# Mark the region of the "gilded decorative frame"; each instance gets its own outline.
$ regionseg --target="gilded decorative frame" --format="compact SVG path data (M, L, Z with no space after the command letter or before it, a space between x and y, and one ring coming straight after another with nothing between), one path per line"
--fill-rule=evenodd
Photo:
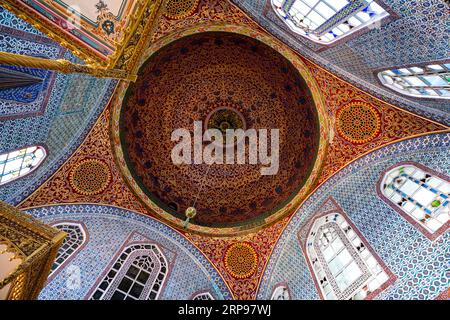
M141 65L153 54L166 45L183 37L202 32L220 31L241 34L254 38L264 43L280 53L294 65L305 80L310 89L317 109L320 126L320 139L317 157L309 178L305 184L286 206L257 224L232 227L217 228L207 227L190 224L184 229L184 221L173 216L159 207L147 197L134 179L126 164L121 144L119 119L123 100L129 84L125 82L120 82L112 100L112 106L110 134L112 148L116 163L126 183L141 202L145 205L148 210L161 218L168 224L180 230L212 236L232 236L252 233L275 223L284 217L290 215L315 186L321 173L328 146L329 134L329 123L324 99L316 81L306 65L296 53L273 37L259 30L250 28L246 26L214 24L209 24L181 30L161 39L149 47L141 57L139 65Z

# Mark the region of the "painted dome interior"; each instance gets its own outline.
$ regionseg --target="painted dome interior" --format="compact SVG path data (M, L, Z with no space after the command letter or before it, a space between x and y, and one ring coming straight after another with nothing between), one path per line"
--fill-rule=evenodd
M123 104L121 119L121 135L128 166L145 193L165 210L182 219L186 209L195 203L197 215L191 223L213 227L228 226L258 221L282 207L294 196L307 179L316 157L319 139L319 126L314 103L309 88L295 67L279 53L261 42L242 35L220 32L202 33L177 40L156 52L140 69L137 82L130 86ZM280 144L279 149L280 167L277 175L260 175L261 164L225 164L174 165L171 158L171 151L177 142L171 142L171 132L179 128L189 129L193 137L193 121L201 121L204 128L231 129L279 129ZM246 145L248 151L248 139Z

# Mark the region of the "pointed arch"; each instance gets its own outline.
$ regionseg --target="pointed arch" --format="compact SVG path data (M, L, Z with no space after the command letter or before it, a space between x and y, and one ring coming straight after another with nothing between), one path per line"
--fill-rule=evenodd
M412 162L400 162L383 172L377 185L377 190L380 198L384 201L431 240L434 240L448 229L450 225L450 178L418 163Z
M45 147L40 145L35 145L11 151L6 153L0 154L0 186L29 175L41 165L47 156L47 152Z
M271 296L270 300L291 300L291 294L287 284L278 284L274 289Z
M140 243L127 246L121 251L106 274L90 296L90 300L154 300L158 299L168 274L168 264L166 258L156 244L150 243Z
M201 292L194 295L191 299L192 300L215 300L211 293L207 291L203 292Z

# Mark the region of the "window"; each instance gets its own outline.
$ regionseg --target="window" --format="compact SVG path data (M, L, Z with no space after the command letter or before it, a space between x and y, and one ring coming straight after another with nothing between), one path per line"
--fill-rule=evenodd
M382 195L385 200L406 218L415 225L431 239L433 239L448 228L450 217L450 207L449 203L450 191L450 180L443 177L425 167L418 164L405 163L398 165L393 168L389 169L382 179L380 185Z
M126 247L114 263L102 281L91 296L91 300L156 300L160 293L167 275L168 269L168 265L166 259L156 245L152 244L137 244Z
M322 295L326 299L365 299L371 294L378 290L389 280L389 276L372 252L344 216L336 212L332 212L316 219L313 224L308 235L306 243L306 254L308 259L314 276Z
M203 292L205 293L200 293L195 295L192 299L193 300L214 300L213 296L208 292Z
M54 274L56 270L60 268L62 264L66 262L78 252L86 240L86 232L83 226L78 223L65 222L52 225L56 228L67 233L67 235L58 251L54 264L52 266L50 276Z
M272 4L274 9L279 16L289 27L292 31L321 44L329 44L354 32L370 25L390 15L389 13L373 0L272 0Z
M271 297L271 300L290 300L290 295L289 291L287 287L283 285L278 285L274 290Z
M0 185L2 185L29 174L37 168L43 161L46 157L46 152L44 148L40 146L32 146L22 149L13 151L8 153L0 154Z
M450 99L450 63L445 63L441 64L430 64L422 66L417 66L386 70L385 70L377 74L382 84L400 93L411 96L418 97L445 99Z

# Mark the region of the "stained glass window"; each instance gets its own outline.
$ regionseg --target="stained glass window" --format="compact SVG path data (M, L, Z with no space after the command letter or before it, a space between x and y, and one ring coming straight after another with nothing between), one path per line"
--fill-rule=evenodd
M450 99L450 63L445 64L431 64L427 65L395 69L386 70L379 73L378 76L381 82L386 86L398 92L409 96L446 99Z
M68 222L52 225L56 228L67 233L67 235L58 251L55 261L51 269L51 275L65 262L77 252L86 240L86 232L81 224Z
M91 297L92 300L156 300L159 296L168 272L168 265L166 259L157 246L153 244L137 244L126 247L117 259L94 292Z
M8 153L0 154L0 185L2 185L24 176L30 173L36 169L42 162L46 156L46 152L44 148L39 146L33 146L13 151Z
M450 219L450 206L449 202L450 194L450 181L444 179L429 172L424 168L419 168L413 165L401 165L390 170L384 175L381 184L381 190L384 196L396 207L424 228L428 233L433 234L443 227Z
M210 293L208 292L203 292L205 293L200 293L196 295L191 299L193 300L214 300L214 299Z
M290 300L290 296L289 291L287 287L283 285L278 285L274 290L271 297L271 300Z
M307 239L306 252L315 277L324 298L332 300L353 299L357 300L364 299L371 293L380 288L389 278L389 276L353 228L341 214L337 213L330 213L315 220Z
M289 27L293 31L316 42L324 44L329 44L352 33L365 27L369 26L385 17L389 16L389 13L373 0L272 0L273 8Z

